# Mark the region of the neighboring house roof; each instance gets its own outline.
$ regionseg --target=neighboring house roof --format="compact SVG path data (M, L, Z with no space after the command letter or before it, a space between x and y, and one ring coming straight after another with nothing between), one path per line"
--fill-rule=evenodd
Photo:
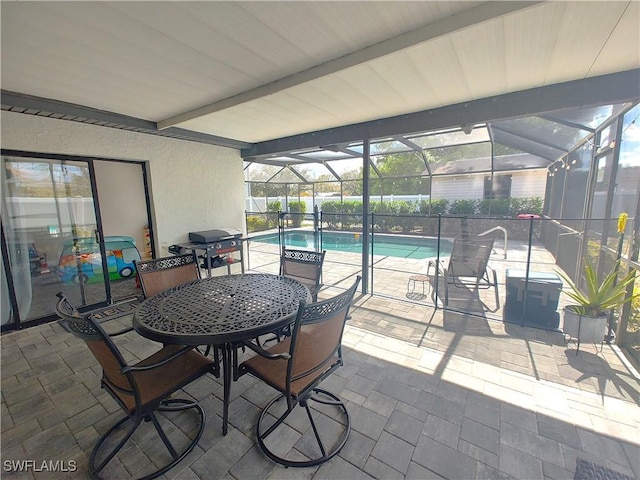
M491 157L479 157L481 158L467 159L429 164L431 175L449 175L479 173L486 173L491 170ZM526 153L519 154L499 156L494 158L493 167L493 172L503 172L527 169L540 169L547 168L549 164L548 160ZM424 170L423 175L429 175L429 170Z

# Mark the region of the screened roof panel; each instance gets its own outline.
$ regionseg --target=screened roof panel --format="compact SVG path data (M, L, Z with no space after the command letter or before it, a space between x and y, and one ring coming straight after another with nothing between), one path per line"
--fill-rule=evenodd
M569 150L563 150L556 148L504 131L496 129L492 130L495 143L502 144L520 151L527 152L531 154L545 159L553 163Z
M512 155L522 152L517 163L520 168L542 168L562 159L567 153L593 134L595 128L599 128L629 103L585 108L571 108L535 115L492 122L488 123L464 124L458 127L372 139L370 143L370 156L373 166L370 171L373 176L385 176L383 164L385 155L392 155L416 153L418 159L427 161L429 167L439 165L433 175L491 171L491 144L507 146ZM252 158L251 161L290 168L289 173L278 175L274 181L290 181L296 183L303 181L291 171L296 170L306 181L326 181L362 178L363 140L349 143L341 143L258 158ZM632 142L635 125L629 119L626 127L632 132L624 136L627 146ZM496 155L504 154L506 149L498 147ZM444 167L448 161L457 161L461 163ZM404 171L403 167L394 171L394 175ZM416 175L428 174L427 168ZM514 167L513 163L503 167L510 169ZM630 155L622 149L621 156Z
M297 175L289 168L286 168L282 170L271 179L270 182L275 183L306 183L304 179L301 178Z
M379 156L371 158L371 162L375 167L375 173L379 172L382 177L397 177L421 175L425 169L425 162L420 153L414 151L410 153L404 153L400 155L388 156Z
M545 118L533 116L529 117L513 119L492 123L492 128L494 132L500 130L521 138L526 141L533 142L562 151L567 152L576 145L590 133L587 131L570 127L561 123L548 120ZM521 150L532 152L522 147L517 147Z
M285 166L295 161L295 160L290 157L284 156L272 156L274 157L269 157L263 160L263 162L267 164Z
M245 178L247 181L258 182L266 182L279 172L283 168L277 166L260 164L256 163L247 163L245 170Z
M310 163L308 164L291 166L292 169L309 182L320 181L336 181L337 179L329 169L327 169L325 165L321 163Z
M360 172L358 178L362 178L362 170L363 160L360 158L355 158L348 160L343 160L327 162L326 165L338 174L342 178L348 177L349 178L356 178L354 177L349 177L349 175L355 175L355 172Z
M395 139L390 139L390 140L372 143L371 142L370 149L370 155L374 155L389 154L405 152L414 151L414 149L410 147L406 144L402 142Z
M486 125L475 127L468 134L461 130L440 132L436 133L430 133L412 136L407 136L408 139L422 148L426 149L480 142L486 142L490 141L490 137Z
M431 175L435 176L442 175L448 175L467 174L481 172L490 172L492 167L491 157L480 157L482 158L464 159L443 162L433 163L429 165L431 171ZM428 176L429 172L425 169L424 174Z
M331 160L335 160L351 158L352 155L345 153L341 151L335 151L327 149L326 150L322 150L298 154L298 158L303 158L315 162L319 162Z
M357 154L361 157L363 154L364 150L363 143L361 142L356 142L358 143L353 143L348 145L345 150L345 151L352 152Z
M491 143L488 142L463 145L457 145L435 148L425 151L425 155L428 162L433 163L438 163L470 159L480 161L479 159L487 158L491 157ZM483 171L486 167L482 166L478 168Z
M635 107L625 114L623 124L623 130L620 151L620 165L627 166L640 166L640 125L637 124L640 119L640 105L636 105Z
M614 104L594 107L574 108L570 108L558 111L550 112L549 114L541 115L543 118L556 119L563 121L570 122L577 125L582 125L592 130L606 122L610 118L620 112L628 104Z

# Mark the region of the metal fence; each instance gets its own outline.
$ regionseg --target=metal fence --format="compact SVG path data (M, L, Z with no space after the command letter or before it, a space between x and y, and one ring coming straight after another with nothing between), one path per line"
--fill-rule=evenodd
M562 329L562 309L570 300L560 289L567 289L558 276L561 271L578 284L582 283L584 259L590 259L602 278L621 258L620 276L630 269L639 269L637 250L637 227L633 218L629 220L623 233L617 233L618 219L554 219L540 216L502 217L489 217L371 214L367 221L358 213L328 213L316 211L308 214L285 212L266 214L247 213L250 249L263 248L264 233L271 232L271 253L260 252L260 260L250 268L277 264L281 247L285 245L317 250L327 250L323 275L325 285L346 285L354 275L366 275L365 293L391 297L484 318L549 329ZM493 238L493 248L489 260L489 269L496 272L498 298L496 303L494 287L481 288L457 287L449 289L449 300L445 306L442 276L435 274L437 264L444 268L450 260L452 243L456 238ZM639 351L640 337L640 301L635 301L611 317L611 337L634 353ZM542 298L540 283L554 283L559 293ZM260 229L251 229L252 218L266 218ZM627 293L640 292L640 284L637 280ZM369 225L367 233L363 231L363 225ZM257 254L251 253L254 263Z

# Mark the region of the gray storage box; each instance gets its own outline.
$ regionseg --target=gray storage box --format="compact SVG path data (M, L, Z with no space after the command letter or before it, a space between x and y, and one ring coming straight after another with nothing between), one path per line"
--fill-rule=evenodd
M526 270L506 269L506 286L505 319L518 323L523 323L553 329L557 329L559 325L558 303L562 287L562 280L557 274L550 272L538 272L530 271L526 282ZM526 290L526 305L525 302L525 286Z

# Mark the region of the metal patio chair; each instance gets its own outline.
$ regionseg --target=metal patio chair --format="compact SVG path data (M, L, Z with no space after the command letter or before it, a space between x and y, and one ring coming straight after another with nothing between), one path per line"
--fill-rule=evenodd
M151 473L147 473L143 478L152 479L164 474L188 455L197 444L203 432L205 423L205 413L196 400L176 398L173 394L188 384L208 373L220 376L215 362L191 347L177 346L166 346L138 363L128 365L112 338L131 329L107 334L89 312L80 314L63 294L59 293L55 311L60 318L60 323L68 332L85 341L87 346L99 363L103 371L101 386L110 394L125 413L124 417L99 438L91 453L88 466L90 478L102 478L100 474L127 443L138 428L150 424L154 426L160 439L170 454L167 463ZM177 412L191 410L197 414L198 422L195 433L186 446L177 449L173 444L184 443L184 434L180 433L178 437L171 441L172 432L162 427L156 412ZM144 435L145 440L134 447L143 449L151 435Z
M299 249L292 249L283 247L280 262L280 274L294 279L300 282L309 288L313 302L317 301L318 293L322 286L321 280L322 274L322 269L326 251L319 252Z
M259 353L239 365L239 374L251 373L281 393L268 403L261 413L256 428L259 447L268 458L287 467L303 467L321 464L339 453L349 437L351 425L347 408L337 395L319 387L320 383L343 364L341 345L342 335L352 301L361 278L359 275L353 285L346 291L330 299L308 304L302 302L290 336L267 350L253 349ZM311 428L306 430L308 435L313 435L309 442L301 442L312 448L303 452L307 460L285 458L278 453L281 436L277 432L286 420L298 405L305 409ZM329 405L341 413L341 420L328 416ZM311 410L310 404L319 404L322 414Z
M201 278L197 255L193 251L192 253L167 256L145 261L138 261L134 262L136 267L138 276L144 297L148 298L160 292ZM208 355L213 349L215 361L219 363L219 347L207 345L204 350L204 355Z
M175 255L144 261L134 261L142 290L145 298L150 297L160 292L201 278L196 253L191 253L187 254Z

